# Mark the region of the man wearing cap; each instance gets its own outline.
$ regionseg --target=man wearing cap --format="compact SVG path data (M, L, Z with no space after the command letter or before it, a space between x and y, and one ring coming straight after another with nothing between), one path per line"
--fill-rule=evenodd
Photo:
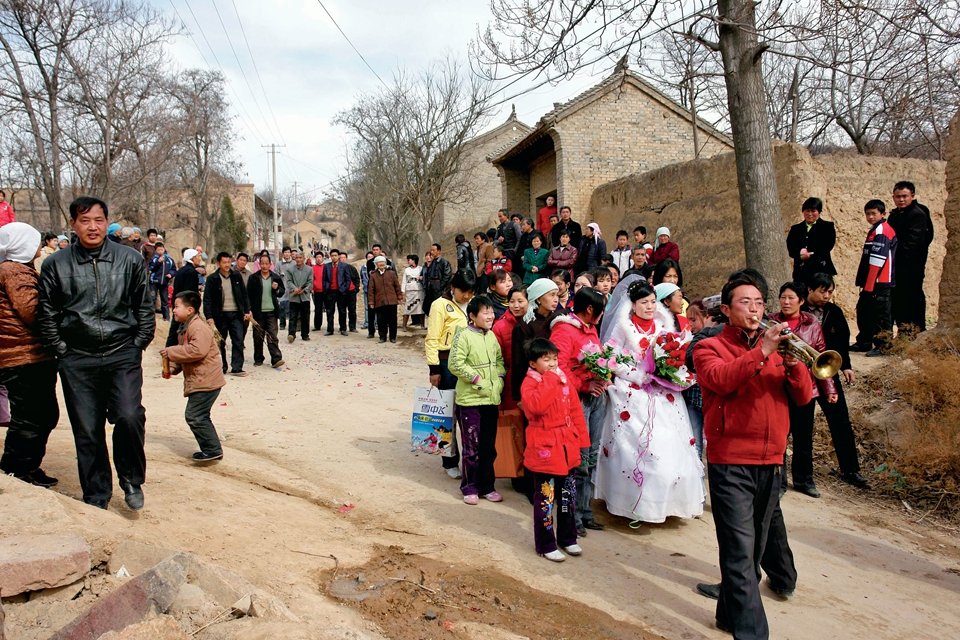
M75 439L81 488L85 502L106 510L112 494L110 461L105 432L106 415L113 421L113 460L127 505L134 510L142 509L146 461L144 452L145 410L142 404L142 353L154 337L156 318L151 301L146 267L141 254L129 248L105 241L108 211L106 203L96 198L83 196L73 201L69 208L71 225L78 239L68 250L56 252L44 262L40 279L37 330L46 348L57 354L64 397Z
M201 263L201 255L194 249L186 249L183 253L183 264L175 274L173 280L173 298L183 291L192 291L200 293L200 278L197 268ZM180 326L176 320L172 319L169 333L165 346L169 347L177 345L177 336Z

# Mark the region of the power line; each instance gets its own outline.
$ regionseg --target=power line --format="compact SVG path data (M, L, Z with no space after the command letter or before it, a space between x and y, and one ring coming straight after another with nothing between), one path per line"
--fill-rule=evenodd
M383 86L389 90L391 88L387 84L371 65L359 50L353 43L323 3L323 0L317 0L323 10L346 41L360 58L366 66L380 82Z
M250 116L232 85L228 80L225 85L227 85L237 102L238 113L242 116L246 118L246 123L261 141L265 138L253 119ZM188 0L184 0L184 4L190 13L199 31L201 36L209 49L217 65L223 73L226 80L226 70L219 60L214 49L208 39Z
M283 139L279 124L276 117L269 99L269 94L266 90L254 56L244 28L243 23L236 5L236 0L231 0L234 8L245 44L253 65L258 82L263 94L275 126L279 134L281 134L281 141L285 143Z
M269 123L257 97L257 93L253 89L246 74L225 24L216 2L216 0L211 0L214 9L226 37L229 46L239 67L241 75L248 89L263 122ZM278 129L277 133L283 143L282 134Z

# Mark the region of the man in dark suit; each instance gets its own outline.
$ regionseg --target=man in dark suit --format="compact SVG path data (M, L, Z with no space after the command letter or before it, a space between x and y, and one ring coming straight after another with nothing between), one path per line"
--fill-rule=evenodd
M812 278L816 273L825 273L832 276L838 274L830 257L836 241L836 232L834 223L821 219L823 204L822 199L811 197L805 200L802 205L803 222L791 226L787 239L788 253L794 261L792 280L802 282L810 286Z
M338 311L340 322L340 333L344 336L348 335L346 328L345 319L349 318L349 332L357 332L357 294L360 289L360 278L359 273L355 266L347 262L349 256L345 251L339 254L338 275Z
M325 301L327 324L326 337L334 334L334 314L335 308L339 315L339 323L341 335L346 335L346 318L344 308L340 301L341 297L339 283L341 278L340 251L332 248L329 253L330 257L330 264L323 270L322 279L323 290L325 294Z

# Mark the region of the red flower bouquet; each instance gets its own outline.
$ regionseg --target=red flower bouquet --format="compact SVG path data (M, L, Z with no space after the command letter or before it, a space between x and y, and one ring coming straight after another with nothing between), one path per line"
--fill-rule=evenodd
M682 332L667 332L659 334L651 348L647 350L646 355L654 381L666 388L677 391L681 391L693 385L696 380L694 374L687 369L685 364L687 349L692 339L692 334L688 331Z

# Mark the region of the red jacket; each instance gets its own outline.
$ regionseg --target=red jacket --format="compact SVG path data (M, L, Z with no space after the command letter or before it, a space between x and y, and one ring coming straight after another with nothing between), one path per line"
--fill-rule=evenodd
M703 394L704 434L709 444L707 451L708 462L714 464L759 465L782 464L789 428L788 394L797 406L804 406L812 400L811 376L805 366L784 367L780 354L775 353L765 359L758 342L751 349L741 329L727 325L719 335L701 341L694 349L693 357L698 380Z
M550 207L544 206L538 210L537 226L537 230L541 232L545 237L549 239L552 226L549 221L550 215L557 215L558 210L556 206Z
M524 454L524 466L532 472L561 476L566 475L574 468L580 465L580 449L590 447L589 434L578 395L568 384L562 370L542 375L530 368L521 387L523 410L529 423L525 431L526 444Z
M517 318L508 310L493 323L492 330L501 348L506 372L506 380L511 380L511 371L513 348L513 331L517 324ZM503 393L500 408L504 410L516 409L516 402L511 393Z
M600 341L595 326L587 326L574 314L558 316L552 323L551 328L550 339L559 350L559 366L567 375L573 388L579 393L586 393L588 389L588 384L595 377L581 365L579 356L584 346L592 342L600 346Z
M512 261L508 258L504 258L498 259L492 259L487 262L485 266L485 275L491 275L494 269L501 269L509 273L512 271Z
M8 202L4 201L0 203L0 227L16 221L15 214L12 207Z
M325 266L322 262L319 264L312 265L313 275L313 293L319 293L324 291L323 286L323 275Z
M656 248L650 261L650 264L655 265L667 259L671 259L679 263L680 261L680 256L679 247L675 242L669 241Z

